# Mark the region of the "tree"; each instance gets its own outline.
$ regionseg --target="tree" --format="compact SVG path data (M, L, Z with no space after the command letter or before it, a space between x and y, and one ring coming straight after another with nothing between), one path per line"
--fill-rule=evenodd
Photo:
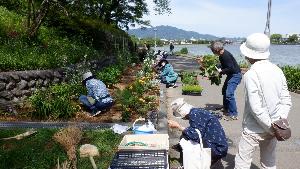
M108 24L113 24L121 28L129 29L129 25L134 26L136 24L144 26L149 26L150 22L147 20L143 20L143 16L149 12L149 9L146 2L143 0L61 0L61 3L67 5L69 10L67 11L72 11L73 15L79 16L83 16L91 17L94 19L100 19ZM170 13L169 0L152 0L156 4L154 10L159 14Z
M146 2L143 0L21 0L23 1L15 0L1 0L0 4L12 10L17 7L15 11L27 16L27 20L28 36L31 38L36 37L38 30L45 20L48 20L49 22L61 24L60 22L69 22L69 20L76 19L88 18L94 20L100 20L108 24L124 29L128 29L130 25L135 27L135 24L149 26L151 22L147 20L143 20L143 16L149 12L149 9ZM170 13L169 0L152 0L156 4L154 10L159 14Z
M271 37L271 42L274 43L279 43L282 37L282 35L280 34L272 34Z
M296 34L294 34L290 36L289 35L288 42L293 43L297 43L298 41L298 35Z

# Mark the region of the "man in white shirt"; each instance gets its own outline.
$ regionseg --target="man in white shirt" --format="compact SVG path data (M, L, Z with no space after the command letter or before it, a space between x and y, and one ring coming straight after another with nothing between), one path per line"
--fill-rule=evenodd
M248 35L246 42L242 44L240 48L241 52L252 65L250 69L244 74L245 90L245 106L243 120L243 130L237 153L235 159L235 169L250 169L253 154L256 147L260 145L260 155L262 168L271 169L276 169L275 150L277 140L273 133L271 123L281 118L287 118L289 112L292 105L290 96L287 85L285 76L280 68L268 60L270 54L269 50L270 42L269 38L265 35L261 33L255 33L249 36Z

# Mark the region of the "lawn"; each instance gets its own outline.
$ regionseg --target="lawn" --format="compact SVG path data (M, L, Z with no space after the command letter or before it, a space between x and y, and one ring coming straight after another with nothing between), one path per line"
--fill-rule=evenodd
M34 169L49 169L55 168L58 157L60 162L62 162L67 159L67 155L61 145L54 140L53 135L59 130L55 129L38 129L35 134L20 140L13 139L11 140L0 140L0 169L15 169L19 168ZM120 135L114 133L110 130L84 130L82 138L77 148L77 169L83 169L92 168L91 164L88 158L84 159L80 159L78 150L81 144L91 144L97 146L99 151L100 155L99 157L94 157L96 164L99 168L108 168L111 160L116 150L118 145L122 138ZM0 130L0 138L5 138L15 136L26 131L23 129L14 129L8 130Z

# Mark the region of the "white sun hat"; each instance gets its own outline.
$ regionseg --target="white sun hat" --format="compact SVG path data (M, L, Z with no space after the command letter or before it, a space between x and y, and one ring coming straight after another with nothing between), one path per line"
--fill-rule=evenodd
M262 33L254 33L247 37L247 38L246 42L241 45L240 48L242 55L243 55L249 58L256 59L268 59L270 55L269 49L270 45L270 41L269 37Z
M171 103L172 112L173 110L173 115L178 118L184 118L188 113L189 115L190 110L195 107L189 104L184 101L184 98L179 98L175 100Z
M93 76L94 75L90 72L87 72L83 74L83 81Z

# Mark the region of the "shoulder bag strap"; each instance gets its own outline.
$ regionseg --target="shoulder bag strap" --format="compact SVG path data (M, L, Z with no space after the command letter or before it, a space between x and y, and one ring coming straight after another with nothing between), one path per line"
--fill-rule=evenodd
M197 129L195 129L198 134L199 138L200 149L203 150L204 146L203 148L202 137L202 136L199 130Z

